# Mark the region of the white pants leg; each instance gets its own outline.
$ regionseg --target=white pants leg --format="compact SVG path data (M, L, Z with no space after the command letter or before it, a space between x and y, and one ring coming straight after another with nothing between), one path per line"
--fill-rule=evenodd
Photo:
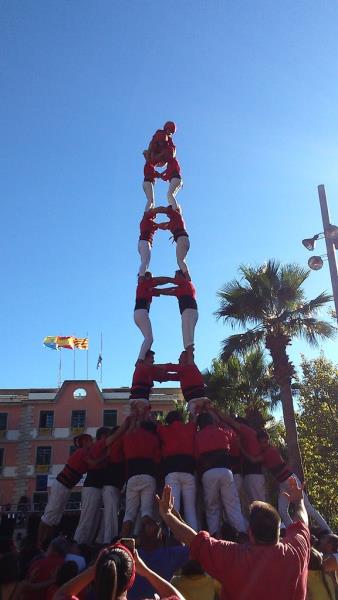
M147 202L145 206L145 211L147 211L155 207L154 189L154 185L149 181L144 181L143 184L143 189L145 193L147 200Z
M220 469L216 468L206 471L202 476L202 481L205 505L205 509L209 533L212 535L216 534L220 530L221 511L220 488Z
M62 484L57 480L55 480L51 488L49 498L44 513L41 518L41 521L47 525L51 526L55 526L59 524L62 518L66 505L71 493L71 489L68 488Z
M147 475L141 475L132 476L127 482L126 495L126 507L124 521L135 521L140 506L141 504L141 517L148 516L152 517L156 486L156 482L153 476Z
M220 490L223 506L226 511L230 523L237 531L244 532L246 531L246 525L241 510L240 501L233 475L230 469L222 468L223 473L221 479Z
M243 481L243 477L240 473L236 473L233 475L237 491L238 495L240 496L242 488L244 483Z
M102 493L104 509L103 522L104 520L104 532L103 543L107 544L111 543L112 539L118 535L118 515L121 491L116 487L109 485L106 486L103 486Z
M150 349L153 342L152 326L150 320L148 311L142 308L134 310L134 319L135 323L139 328L144 336L144 340L141 347L138 358L143 360L145 358L146 352Z
M186 308L183 312L181 316L182 322L182 329L183 343L185 349L194 344L194 333L197 321L198 321L198 311L193 308Z
M140 255L141 261L138 274L140 276L144 276L145 273L148 269L150 263L151 253L151 243L145 240L139 240L138 245L138 251Z
M265 502L266 500L265 478L263 474L249 474L244 476L244 482L248 497L250 503L256 500Z
M198 531L198 527L196 509L196 483L195 476L190 473L180 473L181 483L182 496L183 500L185 520L189 526L193 528L196 531Z
M179 178L172 178L169 184L169 187L167 195L168 203L170 205L176 210L178 207L178 205L176 201L176 196L179 191L182 187L183 183L181 179Z
M289 488L288 479L279 484L280 491L279 492L278 505L278 509L283 522L286 527L292 524L292 520L289 514L289 503L288 498L281 492L285 491L288 492ZM304 492L304 504L308 514L317 524L321 529L331 531L330 527L328 525L325 520L322 516L312 505L309 500L308 496ZM294 473L293 476L296 480L299 486L301 485L300 481Z
M180 511L181 495L181 484L179 476L181 474L178 472L174 472L167 474L165 477L165 484L168 485L172 488L172 494L174 501L174 507L179 513Z
M81 513L79 522L76 530L74 536L75 541L79 544L83 543L87 544L91 544L93 541L98 527L101 514L100 511L102 500L102 489L91 487L83 487L82 492Z
M178 267L185 273L189 270L188 269L185 259L190 247L190 243L189 238L188 236L179 236L176 242L176 255Z

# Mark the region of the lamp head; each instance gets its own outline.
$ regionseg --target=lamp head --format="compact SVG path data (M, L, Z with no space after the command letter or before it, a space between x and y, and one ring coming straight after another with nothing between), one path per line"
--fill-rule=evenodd
M338 248L338 227L332 224L330 224L328 228L325 231L325 237L333 241L334 244L336 249Z
M314 249L316 240L318 239L320 234L317 234L311 238L307 238L302 240L302 243L305 247L307 249L310 251L313 251Z
M310 268L311 269L316 271L321 269L323 265L323 261L321 257L319 256L312 256L308 261L308 265Z

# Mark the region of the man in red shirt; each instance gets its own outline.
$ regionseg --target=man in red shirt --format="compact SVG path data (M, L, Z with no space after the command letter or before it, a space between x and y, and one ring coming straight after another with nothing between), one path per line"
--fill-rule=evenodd
M150 421L142 421L139 426L134 424L128 431L123 439L123 451L126 464L127 474L126 501L126 508L121 533L121 537L129 537L132 531L133 524L140 508L141 519L147 516L153 518L157 471L161 459L160 442L156 430L156 425Z
M209 407L210 401L205 394L205 386L203 377L196 364L195 365L193 354L183 351L179 358L179 364L170 364L165 365L167 373L167 381L179 381L183 395L188 405L189 412L193 414Z
M176 296L178 301L182 322L182 332L184 349L186 350L189 357L193 358L194 344L194 334L196 325L198 318L198 311L196 299L196 291L192 282L184 274L181 270L176 270L174 278L164 278L165 283L174 283L176 287L166 288L159 290L157 290L160 295L165 295Z
M141 261L139 269L138 276L144 276L149 267L151 255L151 250L153 239L154 234L158 228L158 226L155 221L156 213L155 209L145 211L140 224L140 235L138 245L138 250L140 255Z
M111 543L113 539L117 537L119 529L118 523L118 519L121 491L125 482L125 465L123 451L123 438L119 438L108 448L108 464L104 470L102 494L103 504L103 543L107 544ZM112 431L112 434L119 429L116 426Z
M195 440L195 453L199 475L201 476L204 494L205 506L209 532L212 536L220 534L222 507L226 511L230 524L239 532L245 533L246 528L243 516L241 512L240 502L237 490L231 470L230 445L231 432L215 424L212 414L208 412L201 412L197 418L198 431Z
M183 186L183 181L182 181L180 164L176 158L176 152L170 148L167 152L165 159L167 163L167 167L165 171L160 175L161 179L165 181L169 181L169 186L167 195L168 203L173 209L177 210L180 208L176 201L176 197L178 193Z
M288 489L290 476L296 480L299 486L301 485L299 479L292 471L275 446L271 444L269 435L265 429L257 432L256 436L260 449L260 454L253 455L243 448L242 450L245 456L254 463L259 462L272 474L279 484L278 509L285 527L289 526L292 522L289 512L289 501L288 497L285 493ZM320 529L330 531L330 528L322 516L311 504L306 494L304 492L304 504L309 516L315 520Z
M310 535L308 527L308 519L303 499L303 490L294 479L290 477L288 493L290 502L295 506L294 521L286 531L286 537L280 540L279 536L280 526L280 518L276 510L270 505L264 502L255 502L250 506L249 527L249 544L243 544L216 540L204 531L197 533L172 514L173 504L170 487L166 486L159 504L161 516L178 540L190 546L190 557L198 561L206 572L222 584L221 600L272 600L306 600L306 587L310 549Z
M143 188L147 198L146 210L150 209L155 207L154 190L155 178L163 178L163 175L155 170L155 166L163 166L166 164L168 155L174 157L176 153L176 148L171 137L176 131L176 126L174 122L168 121L165 124L162 130L157 130L153 136L148 148L149 149L143 152L146 162L144 169L144 177Z
M155 166L162 166L166 163L155 163L147 159L147 151L143 152L146 162L144 168L144 174L143 189L145 193L147 200L145 208L146 212L154 208L155 204L154 187L156 178L161 178L161 173L155 170Z
M154 352L151 350L147 350L145 354L145 358L136 362L129 399L132 412L144 418L146 413L150 408L149 396L155 380L160 382L172 380L168 370L169 364L154 364Z
M40 588L35 590L28 588L24 593L25 600L45 600L48 587L55 578L57 572L60 566L64 563L66 554L68 553L69 544L66 539L62 537L58 537L51 541L48 547L44 557L32 561L28 570L27 579L30 583ZM44 582L46 582L46 587L44 587Z
M185 259L190 247L189 236L186 230L185 223L182 216L182 210L178 206L176 210L171 206L167 207L161 207L161 212L166 213L170 221L158 224L158 228L164 230L168 230L171 232L176 243L176 255L178 267L179 267L186 277L188 277L188 267L185 261Z
M165 483L171 486L173 492L175 507L178 512L180 511L181 494L184 505L184 512L187 523L194 529L198 529L195 503L196 503L195 459L195 445L196 425L191 421L184 424L181 412L175 410L168 413L165 420L166 425L158 424L157 429L161 443L162 467L164 471Z
M138 284L136 290L136 297L134 311L134 322L140 330L143 335L144 339L139 352L138 360L144 360L147 352L151 347L153 340L152 328L149 314L152 298L160 295L158 290L156 290L156 285L161 285L166 283L166 278L159 277L154 278L148 270L144 275L138 277Z

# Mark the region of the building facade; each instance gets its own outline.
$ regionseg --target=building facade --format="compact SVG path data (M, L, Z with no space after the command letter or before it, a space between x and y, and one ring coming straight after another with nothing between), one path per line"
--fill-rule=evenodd
M129 413L129 388L108 388L100 390L95 380L68 380L63 383L60 389L0 389L0 505L5 508L17 504L22 497L26 497L29 510L40 511L46 502L51 483L67 461L68 456L74 451L73 438L80 433L87 432L94 436L98 427L119 425ZM176 402L183 402L180 388L154 388L150 398L153 413L157 415L166 413L174 408ZM72 492L70 504L78 505L82 482Z

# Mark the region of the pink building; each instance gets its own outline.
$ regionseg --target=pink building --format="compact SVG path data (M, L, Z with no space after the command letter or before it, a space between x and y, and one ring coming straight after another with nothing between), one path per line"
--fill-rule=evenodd
M40 510L47 500L50 484L66 462L69 455L73 450L73 437L82 432L87 432L95 436L97 428L103 425L111 427L120 424L129 413L129 388L108 388L100 390L95 380L68 380L63 383L60 389L0 389L0 505L17 504L21 496L27 496L33 510ZM175 402L181 402L183 398L179 388L154 388L150 398L153 411L158 414L164 414L175 407ZM74 502L78 502L81 486L76 487L71 498Z

